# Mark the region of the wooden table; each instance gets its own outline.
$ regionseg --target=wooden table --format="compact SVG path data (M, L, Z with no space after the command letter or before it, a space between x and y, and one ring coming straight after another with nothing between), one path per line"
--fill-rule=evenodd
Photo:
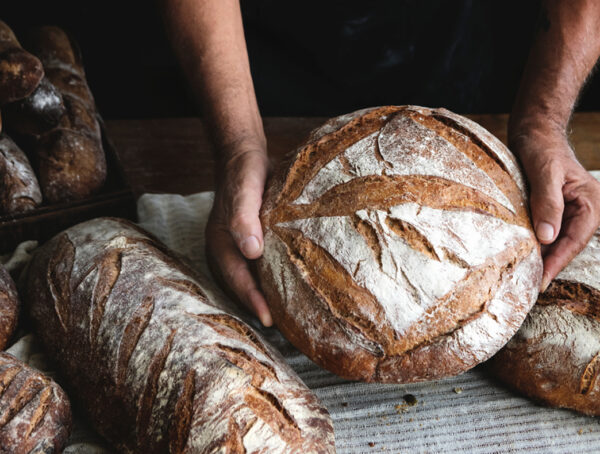
M180 118L174 119L140 120L115 120L106 122L109 135L115 145L134 193L138 196L145 192L159 193L163 192L185 194L214 189L214 161L212 148L201 118ZM265 118L264 122L270 153L275 159L298 145L306 136L310 130L322 123L326 119L317 117L305 118L280 118ZM571 140L581 162L588 169L600 169L600 113L577 113L573 118ZM473 119L481 124L502 140L506 142L506 125L508 116L504 115L472 115Z

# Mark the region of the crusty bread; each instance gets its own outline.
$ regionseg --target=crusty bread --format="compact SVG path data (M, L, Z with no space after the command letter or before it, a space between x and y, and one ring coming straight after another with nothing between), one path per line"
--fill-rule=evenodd
M63 391L54 381L5 352L0 352L0 454L57 454L61 453L70 434L71 426L71 416L70 405L67 397Z
M0 215L5 214L12 214L31 210L38 206L42 201L42 197L38 181L26 156L22 150L10 139L6 133L0 133Z
M8 271L0 263L0 350L4 350L7 345L17 326L18 314L20 306L17 291L14 283Z
M45 76L33 93L26 98L4 106L7 128L21 135L32 136L39 135L57 126L66 113L66 111L61 94L51 83Z
M328 413L277 353L252 329L231 312L220 294L210 283L173 257L163 245L129 222L102 218L80 224L65 231L36 251L26 273L24 300L39 335L50 356L54 358L95 427L123 453L259 453L334 453L333 429Z
M520 329L510 342L488 363L493 373L510 386L535 399L548 405L573 409L589 415L600 415L600 382L598 378L600 371L600 231L597 231L583 251L563 270L540 297Z
M36 88L44 75L42 64L39 59L24 50L8 25L4 22L0 20L0 104L10 103L29 96Z
M345 378L384 382L409 382L437 379L463 372L495 354L517 330L537 297L542 268L539 246L529 221L524 180L514 157L502 143L474 122L443 109L433 110L411 106L390 106L364 110L335 118L316 129L273 177L265 195L261 216L264 233L264 255L259 261L259 278L277 326L294 345L321 366Z
M94 99L87 84L81 58L77 49L65 32L58 27L43 27L31 33L28 42L28 47L43 63L47 78L62 95L66 112L57 127L40 135L35 147L37 158L38 175L44 197L52 203L82 199L98 191L102 186L106 177L106 162Z

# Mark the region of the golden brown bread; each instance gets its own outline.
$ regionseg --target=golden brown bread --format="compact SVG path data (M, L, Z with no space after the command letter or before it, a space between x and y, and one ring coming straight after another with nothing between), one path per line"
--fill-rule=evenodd
M265 243L263 256L259 261L259 277L277 326L294 345L321 366L345 378L384 382L407 382L436 379L463 372L495 354L517 330L536 298L542 270L540 250L528 216L524 181L514 156L496 139L477 124L443 109L429 109L410 106L390 106L364 110L332 119L312 134L274 175L268 186L261 214Z
M39 184L37 179L26 156L20 148L10 139L6 133L0 133L0 215L5 214L13 214L31 210L38 206L42 200Z
M87 84L81 58L77 48L64 31L56 27L42 27L31 34L28 44L32 52L39 57L43 64L48 79L62 95L66 112L57 127L40 135L35 146L39 179L44 197L51 203L82 199L98 191L102 186L106 177L106 160L102 144L101 133L94 99Z
M569 408L590 415L600 415L600 382L598 378L600 371L600 230L592 238L585 249L563 270L540 297L520 329L510 342L488 363L494 374L512 387L536 400L551 406Z
M24 98L30 95L38 85L44 75L44 71L40 60L23 49L13 32L7 24L0 20L0 105L16 101Z
M20 306L17 291L14 283L8 271L0 263L0 351L5 349L17 326L18 315Z
M80 224L67 230L36 251L27 271L23 298L44 346L58 365L97 430L122 452L146 454L168 452L174 453L219 452L242 453L334 453L333 429L328 413L277 353L253 329L232 313L226 302L210 282L195 274L154 239L132 224L122 220L102 218Z
M57 454L61 453L70 434L71 426L71 416L70 405L67 397L63 391L54 381L5 352L0 352L0 454Z

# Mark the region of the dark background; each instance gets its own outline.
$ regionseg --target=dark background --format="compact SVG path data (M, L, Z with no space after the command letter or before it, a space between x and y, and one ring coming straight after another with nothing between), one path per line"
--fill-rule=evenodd
M262 115L334 115L373 105L410 103L434 107L443 106L461 113L492 113L510 110L537 21L539 5L537 1L429 0L315 1L241 0L253 75ZM29 27L47 24L59 25L69 31L79 43L83 54L88 80L104 118L147 118L197 115L199 111L172 54L157 6L151 1L130 0L112 1L19 1L3 1L0 17L23 39ZM578 110L600 110L600 76L591 78L579 102Z

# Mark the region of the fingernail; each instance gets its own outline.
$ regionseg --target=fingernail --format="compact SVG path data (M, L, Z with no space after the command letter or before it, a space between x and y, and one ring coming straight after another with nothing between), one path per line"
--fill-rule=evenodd
M550 224L546 222L540 222L537 227L536 232L537 236L540 241L545 241L547 242L552 240L554 236L554 229L551 224Z
M544 273L540 287L540 293L542 293L546 291L549 286L551 281L548 276L548 275Z
M271 327L273 324L272 318L269 312L261 314L260 320L264 327Z
M256 254L260 251L260 246L257 238L253 234L245 239L240 243L240 247L242 251L245 256L251 256Z

